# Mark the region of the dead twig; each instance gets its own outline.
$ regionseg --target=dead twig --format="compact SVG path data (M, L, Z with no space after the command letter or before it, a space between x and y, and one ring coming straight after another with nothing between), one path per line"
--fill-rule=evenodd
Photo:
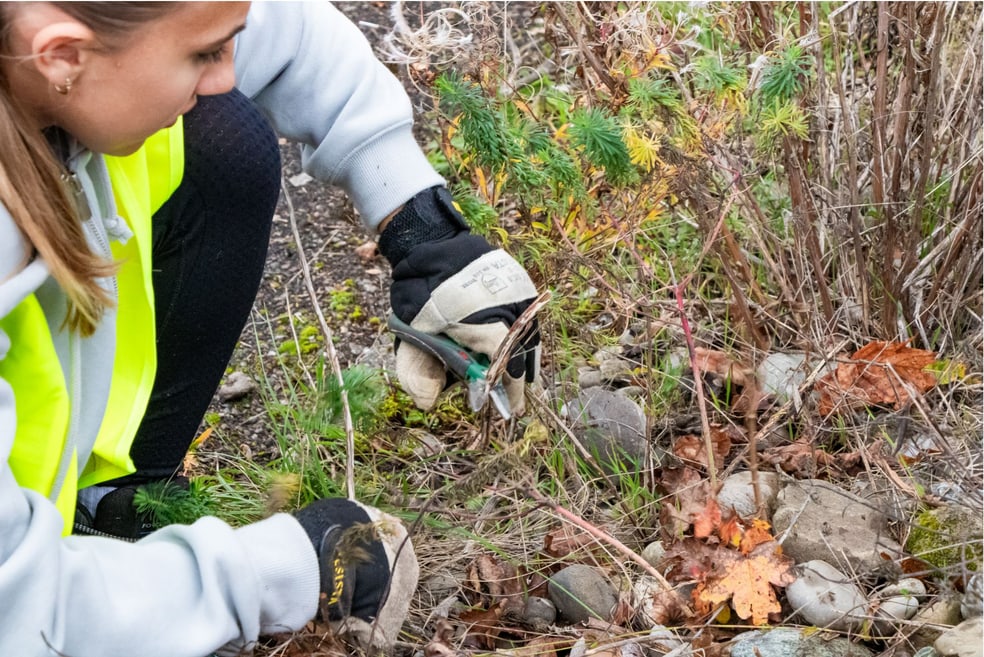
M549 507L566 521L577 526L604 543L608 544L640 566L648 574L652 576L666 591L673 591L675 587L667 581L663 575L644 559L626 546L620 541L603 530L574 514L541 494L532 487L524 492L532 499L542 505Z
M285 181L283 179L281 186L287 207L292 234L294 238L306 288L321 329L326 344L325 351L338 384L346 436L346 486L348 498L355 500L354 467L354 428L346 389L339 360L333 342L333 337L320 306L314 286L299 230L297 226L295 210Z

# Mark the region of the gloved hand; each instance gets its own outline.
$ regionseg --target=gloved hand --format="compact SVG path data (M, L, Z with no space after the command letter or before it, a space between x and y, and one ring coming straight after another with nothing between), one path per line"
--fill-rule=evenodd
M294 515L310 537L320 563L322 597L319 609L321 618L328 621L337 635L364 650L388 651L394 644L404 621L417 583L419 568L412 545L403 526L397 519L374 508L347 499L331 498L316 501L297 511Z
M432 334L444 334L470 350L491 358L515 321L537 296L537 291L525 269L503 249L494 249L483 237L471 234L463 218L454 206L450 193L440 186L422 191L414 197L393 217L380 236L379 249L393 267L393 281L390 292L392 309L400 319L414 328ZM401 384L417 406L425 410L432 408L448 380L441 362L410 344L399 344L396 355L396 371ZM503 379L513 413L518 416L525 409L524 382L536 381L539 368L539 333L535 322L526 337L516 347L507 366Z

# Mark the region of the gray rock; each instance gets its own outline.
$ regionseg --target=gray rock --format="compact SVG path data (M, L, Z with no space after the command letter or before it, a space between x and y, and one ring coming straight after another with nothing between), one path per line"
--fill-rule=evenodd
M913 647L919 648L930 646L946 631L961 621L959 600L953 597L940 597L929 605L919 610L912 620L910 627L917 628L908 638Z
M258 387L257 383L247 375L239 371L234 371L228 375L224 384L218 389L217 394L218 399L223 402L230 402L239 400L254 392Z
M460 580L447 573L437 573L423 580L420 585L421 592L428 594L433 600L441 600L458 591L460 587Z
M865 647L853 643L848 639L841 637L831 637L822 633L813 632L792 628L778 628L771 630L759 630L742 633L735 637L730 644L730 657L873 657L873 653Z
M616 393L637 401L645 400L647 393L646 389L641 386L629 385L617 389Z
M666 550L661 541L657 540L646 545L640 555L646 562L655 567L657 566L666 552Z
M744 471L733 474L725 479L717 496L718 505L722 510L733 509L740 517L745 518L753 517L756 513L754 492L750 471ZM760 472L758 478L759 490L766 512L774 505L779 489L779 478L776 472Z
M571 624L583 622L593 617L605 621L610 621L617 602L616 593L608 582L597 569L586 565L574 564L563 569L548 579L548 594L558 611L561 619Z
M869 502L825 481L817 480L804 480L789 483L778 494L772 520L776 535L780 538L784 552L798 563L815 560L821 560L836 565L849 572L867 574L880 571L889 562L881 555L886 553L891 560L901 554L901 547L887 535L887 525L885 515Z
M578 384L582 389L586 389L600 386L605 382L600 371L594 368L588 367L583 367L578 369Z
M805 379L807 373L804 364L807 356L802 353L771 353L760 364L756 372L757 377L760 382L764 393L773 395L779 403L783 403L794 398L798 405L798 389Z
M912 657L940 657L936 650L931 646L918 647L915 653L913 653Z
M918 610L920 598L926 595L925 585L920 580L913 578L907 578L884 588L879 596L882 601L879 610L891 619L902 620L912 618Z
M637 365L634 362L620 358L609 358L599 363L599 371L601 376L604 381L618 384L628 384L633 380L632 369Z
M797 579L786 588L786 595L789 605L810 624L820 627L848 631L857 630L864 624L867 614L868 603L861 590L848 577L826 562L815 560L796 566Z
M680 639L672 630L664 625L656 624L649 631L647 645L663 654L675 651L678 657L687 657L692 654L692 650L689 644Z
M638 470L642 464L646 454L646 417L640 406L632 400L624 396L603 388L591 388L581 391L575 399L568 403L566 413L572 421L572 429L584 446L599 462L603 469L610 474Z
M926 594L925 586L920 580L913 578L906 578L885 587L877 594L874 630L885 636L893 635L898 630L898 621L904 621L913 617L919 609L920 601Z
M557 615L557 609L553 602L546 597L527 597L522 614L523 620L535 627L539 627L551 625L556 621Z
M934 643L934 647L938 653L944 657L954 655L961 657L984 657L984 618L978 617L963 621L955 627L943 633Z
M982 601L982 588L984 588L981 573L976 573L968 580L964 593L961 598L960 609L963 618L968 619L981 616L984 612L984 601Z

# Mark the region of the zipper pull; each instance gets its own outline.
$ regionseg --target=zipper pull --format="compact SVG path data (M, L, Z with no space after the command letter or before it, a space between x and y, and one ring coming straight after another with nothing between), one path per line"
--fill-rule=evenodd
M91 209L85 196L84 191L78 178L75 173L69 172L61 174L61 179L65 186L69 197L75 209L80 222L87 222L92 216Z

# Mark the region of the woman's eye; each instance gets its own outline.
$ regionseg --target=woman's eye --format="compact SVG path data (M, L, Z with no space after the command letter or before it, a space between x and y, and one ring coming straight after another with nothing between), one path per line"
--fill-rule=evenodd
M206 52L198 53L197 58L204 63L220 63L226 53L226 46L225 45L215 50Z

